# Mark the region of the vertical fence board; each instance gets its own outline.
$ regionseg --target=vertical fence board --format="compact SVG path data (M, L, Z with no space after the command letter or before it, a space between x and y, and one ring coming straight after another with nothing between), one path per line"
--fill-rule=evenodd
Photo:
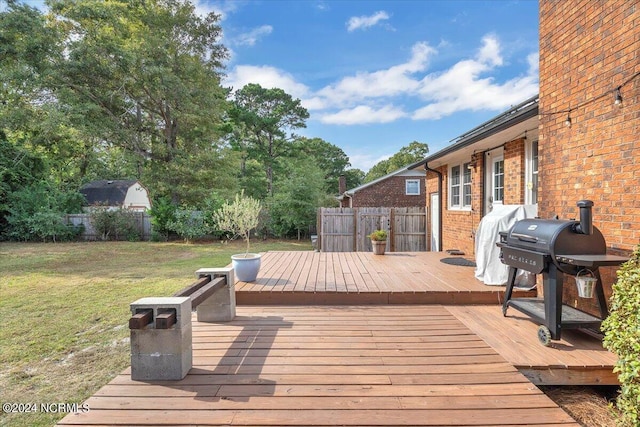
M382 229L388 232L387 251L409 252L416 251L426 251L426 209L422 207L401 208L362 207L364 208L320 208L318 221L320 225L319 238L319 247L322 252L330 252L371 251L371 243L368 235L377 229Z
M320 222L321 226L320 237L321 250L325 252L347 252L354 251L354 247L353 243L354 239L355 224L353 210L349 208L322 208Z

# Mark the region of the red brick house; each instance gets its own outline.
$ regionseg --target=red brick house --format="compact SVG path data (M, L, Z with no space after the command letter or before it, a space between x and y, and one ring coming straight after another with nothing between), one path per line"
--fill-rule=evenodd
M344 177L340 177L339 189L340 195L337 197L341 207L351 208L364 207L425 207L425 192L424 183L425 174L424 170L412 169L408 166L355 188L347 190Z
M546 217L557 215L562 218L575 217L575 200L588 199L594 201L593 222L605 236L608 254L627 255L640 243L640 110L640 0L601 1L577 0L562 2L551 0L540 0L540 115L539 144L540 180L538 196L539 216ZM566 300L582 309L588 309L588 300L576 298L574 287L564 287ZM615 268L611 268L604 277L605 293L609 295Z
M497 205L514 205L535 204L538 196L537 176L538 172L538 97L535 96L456 138L453 144L429 156L410 167L426 169L426 203L428 214L429 249L433 251L460 250L472 258L475 251L475 234L481 219Z
M538 99L531 99L459 137L452 145L428 157L412 167L427 167L426 184L431 250L461 249L469 255L474 255L474 234L481 219L495 203L514 204L537 204L539 218L576 218L576 201L586 199L594 201L593 223L605 236L608 254L627 255L640 243L640 53L640 0L609 1L577 0L570 2L540 0L540 90ZM577 298L575 287L565 286L564 301L583 310L596 312L595 300ZM606 295L610 295L616 267L602 270Z

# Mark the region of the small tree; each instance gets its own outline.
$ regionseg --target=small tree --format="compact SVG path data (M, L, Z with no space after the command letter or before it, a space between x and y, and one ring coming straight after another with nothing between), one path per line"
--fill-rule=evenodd
M221 208L215 212L212 216L217 228L221 231L227 232L232 234L232 239L239 237L243 238L247 243L245 257L247 256L250 246L250 232L258 226L260 213L262 208L260 201L253 198L244 196L244 190L240 194L236 194L234 201L223 204Z

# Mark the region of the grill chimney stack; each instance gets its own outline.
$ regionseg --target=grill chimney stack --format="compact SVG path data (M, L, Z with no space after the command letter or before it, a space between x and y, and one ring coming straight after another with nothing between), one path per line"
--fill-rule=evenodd
M592 235L593 233L592 212L593 202L589 200L581 200L577 202L577 205L580 209L580 221L574 230L578 233L586 235Z

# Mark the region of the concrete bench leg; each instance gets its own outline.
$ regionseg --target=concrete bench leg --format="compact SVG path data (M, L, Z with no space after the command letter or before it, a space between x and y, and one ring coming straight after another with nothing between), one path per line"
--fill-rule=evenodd
M224 288L216 292L209 298L197 306L197 320L201 322L226 322L231 321L235 318L236 314L235 281L234 270L231 268L202 268L196 271L196 277L199 278L207 275L211 275L212 279L223 276L226 277L227 283Z
M187 297L140 298L129 306L134 315L143 310L148 309L153 310L153 321L142 329L131 329L131 380L147 381L158 380L180 380L184 378L192 367L192 337L191 314L191 300ZM164 313L174 309L176 313L176 322L170 329L155 329L155 319L159 313Z

